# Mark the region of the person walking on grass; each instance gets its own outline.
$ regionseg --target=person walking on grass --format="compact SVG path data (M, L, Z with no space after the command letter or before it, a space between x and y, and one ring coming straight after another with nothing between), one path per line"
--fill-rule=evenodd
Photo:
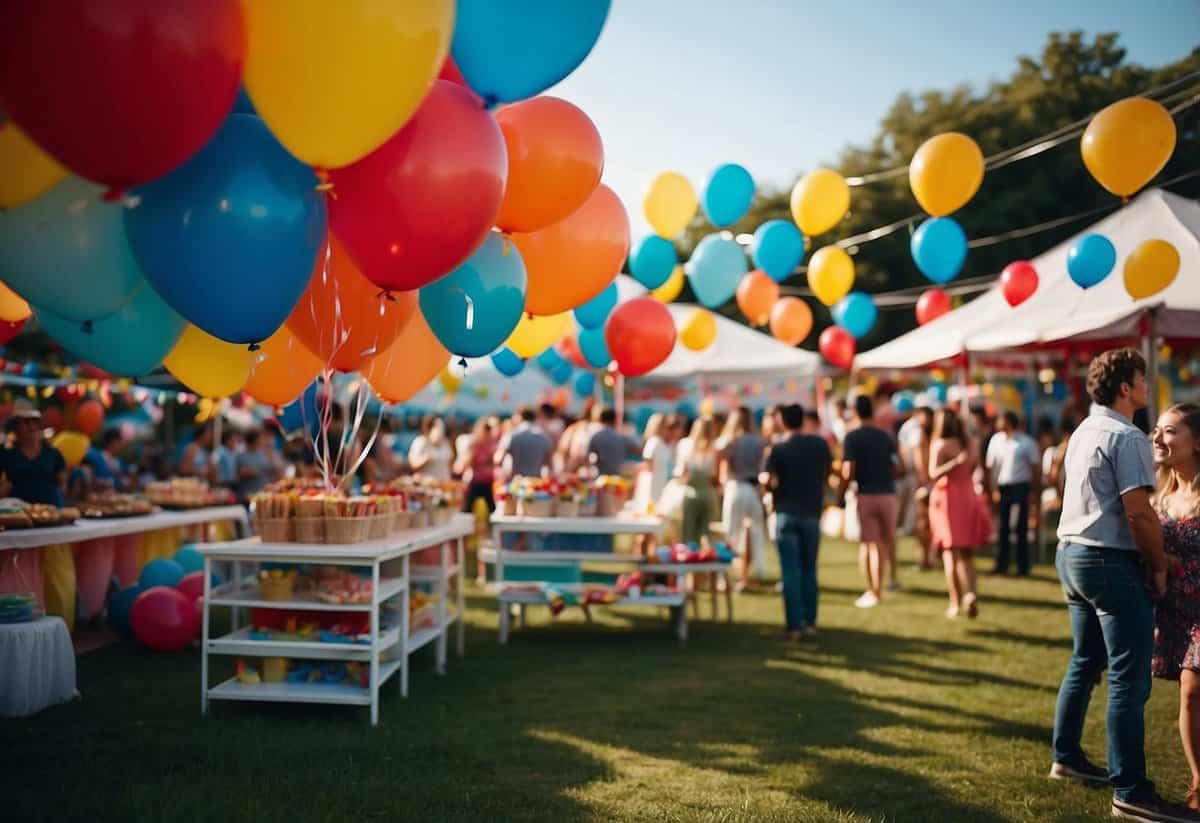
M996 560L992 575L1007 575L1011 553L1012 515L1015 508L1017 513L1016 532L1016 570L1018 576L1028 576L1030 569L1029 542L1029 512L1031 495L1035 500L1040 497L1040 458L1036 442L1029 436L1020 430L1018 417L1013 411L1006 411L999 417L997 429L987 447L985 462L987 486L993 490L992 503L997 506L998 522Z
M946 617L953 620L963 613L972 619L978 616L974 554L986 542L989 529L989 512L975 492L973 473L978 460L977 450L970 441L960 417L953 409L941 409L935 416L933 438L930 444L930 480L933 484L929 494L928 511L931 544L941 557L946 579L949 602Z
M1065 460L1066 479L1056 564L1067 602L1073 636L1073 650L1058 695L1054 724L1051 778L1113 785L1112 817L1140 821L1200 821L1200 813L1161 798L1146 773L1144 745L1144 708L1151 689L1151 661L1154 644L1154 601L1164 598L1167 578L1162 526L1150 500L1154 487L1154 467L1149 439L1131 423L1135 411L1147 405L1146 361L1132 348L1106 351L1089 364L1086 388L1093 402L1091 412L1072 436ZM1109 686L1106 723L1107 770L1091 762L1080 746L1084 722L1092 691L1107 667Z
M866 395L859 395L854 402L855 427L846 434L843 444L843 480L857 483L857 501L860 526L860 566L869 588L854 602L858 608L873 608L881 600L885 577L889 578L888 590L899 589L895 565L895 536L897 513L895 477L903 473L904 466L892 437L874 424L872 399Z

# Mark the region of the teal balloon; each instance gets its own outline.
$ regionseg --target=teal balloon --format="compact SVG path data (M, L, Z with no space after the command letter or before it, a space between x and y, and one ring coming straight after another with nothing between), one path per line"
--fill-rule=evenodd
M1099 234L1091 233L1078 238L1072 243L1068 251L1067 266L1069 276L1076 284L1085 289L1095 286L1104 280L1116 265L1116 249L1108 238Z
M735 223L745 215L752 203L755 192L755 183L749 172L739 164L725 164L718 167L711 172L702 189L701 206L710 223L718 227L726 227Z
M584 371L578 374L575 378L573 387L577 396L581 398L585 398L593 396L596 384L595 377L592 373Z
M549 375L552 381L555 385L562 386L569 382L574 372L574 368L565 360L549 371Z
M52 338L76 356L93 364L115 376L135 377L144 375L158 366L176 344L185 326L185 320L165 303L144 279L129 301L116 312L93 321L90 332L84 330L78 322L64 318L47 309L35 306L34 311L41 326Z
M106 607L108 624L122 636L127 638L132 636L132 631L130 625L130 613L133 604L144 589L138 584L115 592L110 596Z
M15 208L0 211L0 278L26 301L66 320L82 323L110 315L126 303L144 279L129 245L124 228L125 206L101 199L107 188L70 176L42 196Z
M793 222L778 219L768 221L760 226L755 232L751 247L752 258L756 267L760 269L775 281L780 282L791 276L803 257L805 249L804 237Z
M965 261L968 248L965 234L957 222L949 217L936 217L925 220L918 228L910 240L910 250L916 266L932 281L939 284L947 283L957 275Z
M182 567L175 560L164 558L160 558L149 561L141 570L138 584L143 590L158 586L175 587L184 574Z
M607 368L612 359L608 347L603 329L597 329L581 328L577 335L577 343L584 358L591 367L599 369Z
M729 301L734 295L739 283L748 270L746 255L741 247L731 239L726 239L717 234L710 234L703 238L696 247L685 268L693 291L700 303L709 308L716 308Z
M552 372L563 364L568 362L553 348L548 348L536 357L535 360L542 369L548 372Z
M860 291L854 291L847 295L834 306L831 313L836 324L842 327L856 339L863 338L873 327L877 318L877 309L871 297Z
M579 324L586 328L602 328L608 316L616 305L618 298L618 291L615 279L605 290L595 297L573 310L574 317Z
M511 377L521 373L524 369L525 365L525 361L509 348L503 348L491 355L491 359L494 366L500 374Z
M445 276L420 289L419 298L420 310L430 329L448 351L463 357L482 357L494 351L511 335L523 315L527 286L526 269L517 248L495 232L490 232L481 246L460 266Z
M193 546L189 544L180 547L176 552L173 558L181 567L185 575L197 571L203 571L204 563L204 556Z
M670 276L678 262L675 246L671 241L656 235L649 235L639 242L629 260L630 272L635 279L648 289L656 289L665 283Z

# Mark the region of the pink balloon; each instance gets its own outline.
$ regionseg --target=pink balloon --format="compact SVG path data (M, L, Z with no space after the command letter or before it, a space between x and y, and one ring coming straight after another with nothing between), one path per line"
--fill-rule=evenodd
M176 589L182 593L190 600L203 596L204 584L204 575L203 571L194 571L183 576L176 585Z
M134 635L143 645L158 651L176 652L188 645L195 636L197 627L194 602L178 590L164 586L157 586L144 591L134 602L130 615L130 622Z

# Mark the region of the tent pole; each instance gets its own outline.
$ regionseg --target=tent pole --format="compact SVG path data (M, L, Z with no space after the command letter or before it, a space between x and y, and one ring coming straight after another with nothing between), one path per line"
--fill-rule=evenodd
M1157 336L1156 312L1152 309L1147 311L1145 327L1146 331L1144 340L1147 369L1146 379L1148 384L1148 393L1147 410L1149 425L1153 427L1160 411L1157 407L1158 401L1159 344Z
M960 379L959 380L962 396L960 407L960 416L966 421L969 417L969 403L968 390L970 379L970 356L968 351L964 349L961 355Z

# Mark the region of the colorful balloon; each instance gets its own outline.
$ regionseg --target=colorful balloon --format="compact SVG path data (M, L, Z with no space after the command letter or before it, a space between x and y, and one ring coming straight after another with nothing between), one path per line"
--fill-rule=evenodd
M1141 243L1126 259L1124 265L1124 282L1126 290L1133 299L1137 300L1152 296L1166 289L1176 279L1180 266L1180 255L1176 248L1169 242L1159 239L1152 239Z
M592 329L585 328L579 330L577 341L581 352L588 366L598 369L603 369L608 367L612 360L612 356L609 350L604 327Z
M1039 280L1037 272L1033 265L1024 260L1011 263L1003 270L1000 279L1000 289L1008 304L1014 307L1024 302L1036 292Z
M547 372L551 372L560 367L568 361L552 347L545 350L534 359L538 366Z
M20 334L24 330L29 318L22 320L13 322L0 320L0 346L5 345Z
M29 303L72 321L86 323L111 314L127 303L144 278L130 250L124 226L125 209L119 204L101 200L102 188L75 177L68 177L47 193L17 208L0 211L0 273L9 287Z
M981 185L984 173L984 157L974 139L957 132L947 132L926 140L913 156L909 168L909 181L914 197L925 211L936 217L950 214L969 202Z
M775 281L781 282L791 276L803 257L805 249L805 239L795 225L784 220L770 220L761 225L755 232L751 248L752 259L755 265Z
M599 184L604 162L604 150L599 132L585 113L571 103L555 97L541 96L502 108L494 115L506 143L508 162L508 177L496 226L507 232L529 232L541 229L563 220L582 206Z
M670 311L661 302L648 297L639 297L620 304L610 317L605 328L605 340L621 374L627 377L635 377L648 373L667 359L674 347L676 336L676 330Z
M1072 243L1068 251L1067 268L1069 276L1076 284L1085 289L1097 285L1105 279L1116 265L1116 249L1110 240L1103 235L1091 233L1081 236Z
M606 287L600 294L573 310L574 317L579 324L586 328L601 328L618 301L618 290L615 280Z
M447 54L454 25L454 3L449 0L379 5L368 0L342 0L332 4L318 0L258 0L243 3L248 33L245 83L256 110L283 145L308 166L331 169L354 163L381 146L409 121L423 101Z
M28 302L23 299L4 283L0 281L0 321L13 323L28 319L32 315L32 310Z
M590 366L579 347L579 343L575 334L568 334L560 340L556 346L557 351L566 361L579 368L587 368Z
M224 341L212 336L195 325L187 324L177 344L163 360L163 364L170 373L197 395L212 398L224 398L237 392L245 385L250 373L252 353L243 345Z
M630 256L629 264L630 272L635 279L648 289L655 289L663 285L668 279L678 263L677 253L673 242L657 235L648 235L640 240Z
M665 304L673 301L681 294L685 281L685 275L683 266L676 266L667 280L663 285L658 288L651 291L650 294L653 298Z
M679 342L687 349L698 352L709 348L715 340L718 331L716 321L712 314L703 308L696 308L691 311L685 319L678 331Z
M916 317L919 325L924 325L949 312L951 308L951 301L946 292L939 288L930 288L921 294L916 305Z
M868 334L875 324L877 317L877 309L871 297L866 293L859 291L850 293L835 305L832 310L832 315L836 324L846 330L857 340Z
M515 376L523 371L526 361L517 356L511 349L503 348L491 355L492 362L497 371L503 375L508 376Z
M325 361L310 351L288 325L281 327L261 345L261 350L252 356L250 374L244 388L247 395L264 404L279 407L287 406L299 397L313 381L325 365Z
M362 373L381 400L387 403L402 403L412 398L442 371L450 360L450 355L430 329L420 312L415 312L388 349L371 359Z
M821 354L834 366L846 370L851 368L856 351L856 344L854 338L844 329L838 326L831 326L823 330L819 338L818 347Z
M529 282L525 310L536 315L553 315L581 306L604 291L621 270L629 251L629 220L621 201L609 187L601 183L582 207L563 220L537 232L512 234L511 238L525 262Z
M794 297L784 297L777 301L772 308L769 317L770 331L775 338L788 345L797 346L808 337L813 325L812 311L804 300Z
M232 114L218 133L194 158L172 173L138 189L141 205L126 212L125 228L134 255L157 293L188 321L223 341L255 344L267 339L286 319L308 284L319 248L326 234L325 204L312 171L296 161L279 144L257 117Z
M23 204L45 193L65 177L68 172L31 140L11 121L0 117L0 209L7 209Z
M709 308L716 308L727 302L735 295L738 284L749 269L744 249L733 240L724 238L719 234L710 234L700 240L684 268L699 303Z
M104 408L98 400L88 399L79 404L74 415L74 428L90 438L94 438L100 431L103 425L105 416Z
M525 267L517 250L498 232L491 232L483 244L462 265L446 276L422 288L420 292L420 309L431 330L447 350L462 357L480 357L489 354L508 338L518 323L524 311L527 283Z
M184 163L212 138L230 111L237 95L246 53L246 37L241 5L235 0L214 0L202 3L163 3L158 0L112 0L99 4L83 0L11 4L0 32L0 97L7 115L38 145L60 163L82 177L120 189L160 177Z
M451 371L447 364L437 375L438 382L446 395L456 395L461 386L463 380L462 376Z
M495 220L502 201L508 166L503 136L497 124L466 88L438 79L410 122L376 150L351 165L329 172L333 197L329 202L330 226L368 280L385 290L416 290L457 268L482 244Z
M564 3L553 0L524 0L518 5L497 3L492 0L458 0L451 55L465 80L483 99L485 106L529 98L551 87L569 75L588 55L599 37L609 10L610 0L580 0Z
M596 383L595 376L590 372L585 371L576 376L573 387L576 395L581 398L588 398L594 395Z
M701 205L709 222L718 227L726 227L735 223L745 215L752 203L755 192L755 183L749 172L743 167L737 164L723 164L712 171L703 186Z
M826 246L815 252L809 262L807 270L807 278L810 289L820 302L827 306L833 306L849 292L854 282L854 264L848 253L838 246Z
M957 275L965 261L968 248L965 234L957 222L950 218L939 217L925 220L911 237L910 250L915 263L928 279L939 284L949 282Z
M778 302L780 295L779 287L777 283L760 270L753 270L743 277L736 290L736 300L740 311L752 326L760 326L767 323L772 308Z
M50 440L50 444L61 453L68 468L74 468L81 464L91 445L91 439L86 435L77 431L60 431Z
M695 215L698 204L694 190L690 182L683 176L675 172L662 172L653 178L643 193L643 212L646 219L656 233L665 238L672 238L682 233Z
M194 603L176 589L165 586L154 586L143 591L134 602L130 612L130 624L135 637L144 645L156 651L173 652L183 649L193 640L199 627L196 620Z
M568 330L571 315L566 312L554 315L544 316L523 315L505 345L521 358L528 359L535 357L555 343Z
M830 230L841 221L849 209L850 201L850 190L844 178L838 173L828 169L818 168L802 176L793 189L790 201L790 207L794 222L804 235L814 237Z
M1082 136L1081 149L1084 164L1096 180L1106 189L1117 196L1128 197L1142 188L1162 170L1172 155L1176 140L1176 127L1170 112L1156 101L1140 97L1131 97L1109 105L1095 115Z

